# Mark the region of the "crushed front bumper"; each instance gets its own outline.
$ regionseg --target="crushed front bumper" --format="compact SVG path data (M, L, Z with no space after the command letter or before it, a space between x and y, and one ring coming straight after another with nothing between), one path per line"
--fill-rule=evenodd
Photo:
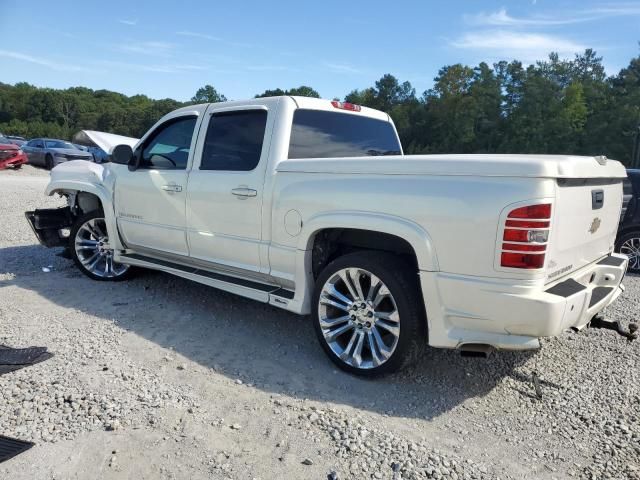
M71 227L73 223L73 218L70 207L65 207L54 209L37 209L34 211L25 212L25 216L38 240L43 245L47 247L52 247L67 246L69 241L63 230Z
M8 154L5 152L0 153L0 154L0 170L10 167L16 167L28 163L28 159L25 153L14 153Z

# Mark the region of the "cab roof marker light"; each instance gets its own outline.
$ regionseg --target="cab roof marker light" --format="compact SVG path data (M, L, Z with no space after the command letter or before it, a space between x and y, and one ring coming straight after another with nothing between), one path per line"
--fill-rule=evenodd
M336 108L355 112L360 112L361 110L361 106L346 102L342 102L334 100L335 101L331 101L331 103L335 109Z

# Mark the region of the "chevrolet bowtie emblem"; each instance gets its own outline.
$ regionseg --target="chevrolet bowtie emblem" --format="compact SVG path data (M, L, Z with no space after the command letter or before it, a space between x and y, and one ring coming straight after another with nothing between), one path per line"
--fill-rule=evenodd
M601 224L601 220L597 217L593 219L593 220L588 231L592 234L594 234L599 228Z

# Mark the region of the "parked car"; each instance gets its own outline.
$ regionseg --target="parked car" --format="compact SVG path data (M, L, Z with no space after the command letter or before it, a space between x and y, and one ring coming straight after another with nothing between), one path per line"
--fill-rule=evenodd
M19 147L11 142L8 138L0 135L0 170L10 167L18 169L28 161L27 157Z
M27 141L24 137L7 135L6 138L8 138L10 142L11 143L20 147L24 145Z
M640 170L636 169L627 169L628 177L624 184L624 192L623 205L620 225L616 242L616 251L629 256L629 271L635 273L640 273Z
M101 148L97 146L93 146L95 147L88 147L88 151L93 155L93 159L95 163L104 163L109 161L109 156L107 152L106 152Z
M415 360L425 345L471 351L538 349L540 337L554 336L569 328L580 329L621 294L628 257L613 252L621 205L624 168L619 162L600 157L525 155L404 155L393 122L386 113L342 102L286 96L183 107L161 118L134 147L120 144L111 150L111 163L69 162L54 169L45 193L66 195L68 207L25 212L38 238L45 246L68 246L78 269L94 280L124 280L134 266L160 270L301 314L310 314L320 343L333 362L349 372L370 375L398 370Z
M27 155L30 164L34 165L43 166L50 169L61 163L71 160L83 160L92 161L93 157L89 152L85 152L78 149L69 142L57 139L39 138L28 141L22 148Z

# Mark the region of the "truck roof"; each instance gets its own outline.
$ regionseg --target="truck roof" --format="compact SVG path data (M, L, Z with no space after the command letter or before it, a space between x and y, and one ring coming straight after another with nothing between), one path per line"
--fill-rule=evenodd
M361 106L359 111L352 111L338 108L333 105L331 100L308 97L294 96L276 96L274 97L264 97L242 100L236 100L224 102L220 102L217 104L223 104L229 107L247 105L257 105L271 103L276 99L288 98L294 101L298 108L305 109L332 111L337 111L349 114L364 116L384 121L391 121L389 115L381 111ZM186 106L175 111L179 112L192 110L194 106Z

